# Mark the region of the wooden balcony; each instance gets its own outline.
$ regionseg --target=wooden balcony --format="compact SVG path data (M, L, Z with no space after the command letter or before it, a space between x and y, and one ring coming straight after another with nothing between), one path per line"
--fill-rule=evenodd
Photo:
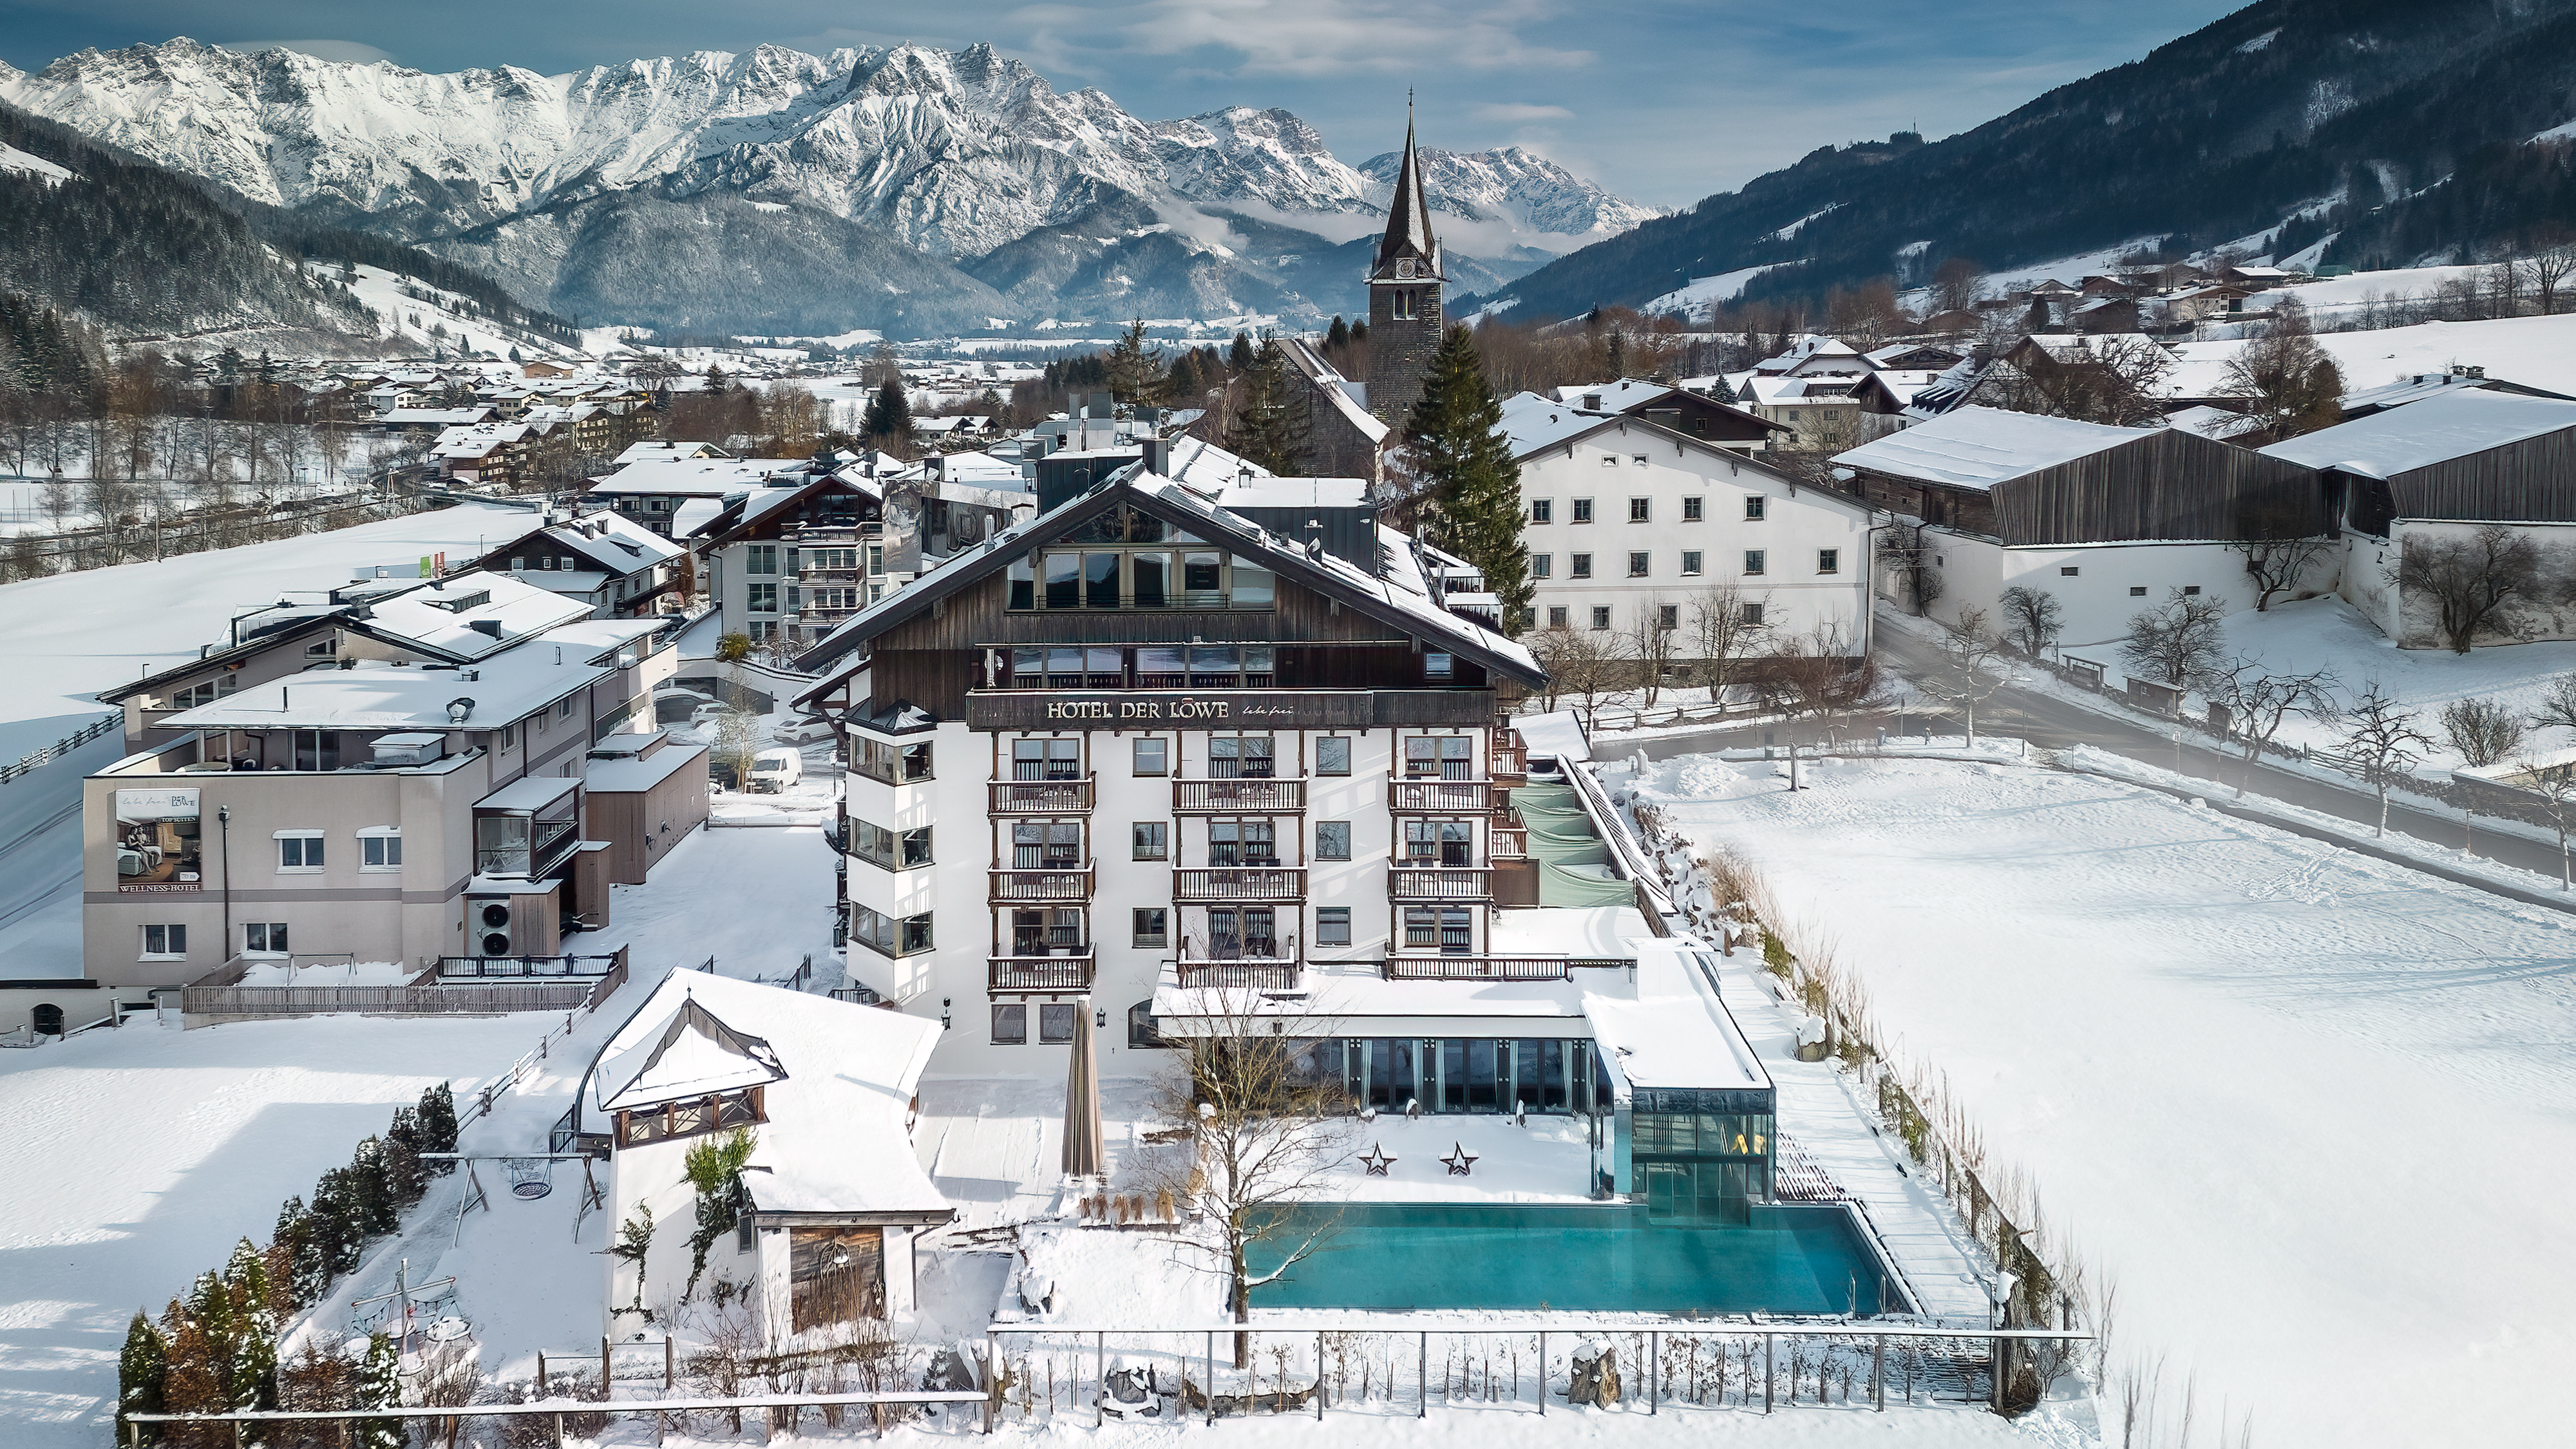
M1091 946L1084 946L1078 955L1060 954L1041 956L988 956L988 992L1065 992L1086 991L1092 986L1095 973L1095 955Z
M1484 901L1492 898L1491 870L1486 868L1458 867L1416 868L1399 866L1388 871L1389 898L1398 901Z
M1071 780L991 782L988 786L989 797L988 812L994 816L1051 816L1089 813L1094 807L1096 796L1096 777L1095 773Z
M1521 981L1565 979L1569 962L1562 957L1513 957L1423 954L1390 956L1384 963L1385 980L1514 980Z
M1261 867L1218 867L1173 870L1173 900L1177 903L1235 902L1288 902L1302 899L1306 893L1306 870L1302 868Z
M1494 806L1493 784L1490 780L1457 781L1433 779L1400 779L1389 782L1389 810L1398 814L1468 814L1489 812Z
M1526 827L1497 825L1489 831L1489 853L1496 860L1518 860L1527 858L1528 831Z
M1527 771L1525 749L1516 745L1497 745L1491 748L1489 774L1500 779L1505 779L1514 784L1525 782Z
M1077 903L1089 900L1093 893L1096 873L1096 861L1077 869L990 869L990 900L994 903Z
M1302 812L1306 807L1306 781L1300 779L1238 778L1234 779L1173 780L1175 813L1261 813Z

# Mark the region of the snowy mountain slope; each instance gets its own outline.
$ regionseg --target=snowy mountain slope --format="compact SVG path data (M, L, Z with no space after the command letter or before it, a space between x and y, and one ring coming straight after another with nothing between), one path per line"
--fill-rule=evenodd
M955 52L917 46L810 54L768 44L742 54L702 52L545 77L511 67L434 75L390 65L334 62L283 50L241 54L183 39L111 52L81 51L30 75L0 66L0 97L168 166L217 181L253 199L403 238L487 268L561 313L616 306L638 321L690 315L694 327L791 326L781 308L806 308L802 328L848 325L907 325L884 312L849 311L859 294L941 296L929 310L967 315L995 301L960 271L941 277L893 253L966 269L1048 229L1093 227L1092 212L1134 198L1157 209L1178 239L1147 245L1158 281L1089 289L1102 306L1141 290L1213 297L1262 289L1201 212L1220 208L1294 224L1307 216L1337 239L1367 228L1387 186L1335 158L1314 129L1288 111L1233 108L1173 121L1143 122L1096 88L1060 93L1026 64L981 45ZM1604 234L1652 213L1517 149L1446 158L1430 185L1434 206L1483 225L1472 250L1508 257L1495 274L1518 274L1523 243ZM664 245L717 222L753 233L770 264L764 292L656 265L650 257L593 255L602 245ZM720 200L838 218L833 244L799 249L786 221L762 226ZM644 291L603 298L565 280L612 273Z
M1476 220L1502 220L1527 233L1588 241L1614 235L1663 214L1660 210L1625 200L1536 153L1514 146L1491 151L1462 153L1426 148L1420 154L1426 189L1440 207ZM1370 201L1382 206L1401 163L1401 151L1389 151L1364 162L1359 170L1370 179Z

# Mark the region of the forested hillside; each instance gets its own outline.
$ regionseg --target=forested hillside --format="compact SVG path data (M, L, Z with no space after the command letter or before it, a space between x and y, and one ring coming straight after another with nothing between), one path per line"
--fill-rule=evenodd
M1747 286L1747 296L1808 296L1882 275L1920 284L1945 257L1966 256L1998 269L2130 245L2180 253L2253 238L2256 250L2283 256L2331 237L2322 259L2381 265L2534 245L2575 227L2566 141L2532 141L2576 114L2576 0L2263 0L2133 62L2060 88L1991 123L1932 144L1916 136L1814 152L1795 165L1561 259L1467 304L1508 303L1527 315L1569 315L1603 304L1643 304L1693 277L1779 263Z

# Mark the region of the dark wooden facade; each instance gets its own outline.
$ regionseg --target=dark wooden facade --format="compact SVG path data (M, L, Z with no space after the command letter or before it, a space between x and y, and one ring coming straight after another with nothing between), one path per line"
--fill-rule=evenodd
M2158 541L2225 541L2316 536L2333 528L2322 476L2308 468L2178 430L2166 429L2078 458L1975 489L1859 470L1852 484L1868 502L1930 523L1997 538L2006 545L2058 545Z
M2576 522L2576 426L2402 471L2383 481L2334 473L2342 488L2345 518L2358 530L2384 538L2393 519L2557 523Z
M1728 446L1759 446L1775 434L1788 436L1794 429L1686 390L1676 389L1627 407L1622 411L1689 437Z

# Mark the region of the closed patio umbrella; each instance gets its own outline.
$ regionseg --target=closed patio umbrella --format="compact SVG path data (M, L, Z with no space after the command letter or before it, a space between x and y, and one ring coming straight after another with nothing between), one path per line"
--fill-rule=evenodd
M1066 1091L1066 1113L1061 1169L1066 1176L1097 1177L1103 1174L1103 1134L1091 1004L1087 997L1077 1010L1072 1039Z

